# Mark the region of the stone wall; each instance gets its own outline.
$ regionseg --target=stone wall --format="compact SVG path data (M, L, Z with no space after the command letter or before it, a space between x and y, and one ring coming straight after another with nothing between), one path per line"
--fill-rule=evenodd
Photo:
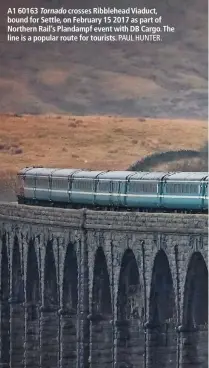
M18 368L23 367L38 368L172 368L207 367L207 343L208 311L207 302L208 284L207 257L208 236L207 231L208 215L155 213L100 212L81 210L71 210L23 206L12 204L0 204L0 249L1 281L0 322L1 331L0 368Z

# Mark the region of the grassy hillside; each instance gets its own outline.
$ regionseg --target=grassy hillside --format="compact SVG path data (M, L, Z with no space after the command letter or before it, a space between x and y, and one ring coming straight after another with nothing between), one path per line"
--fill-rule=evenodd
M162 43L129 43L78 44L74 43L62 44L10 44L6 42L5 26L6 10L8 6L34 6L34 2L30 0L11 0L0 3L0 56L1 60L0 81L0 112L35 113L71 113L80 115L87 114L120 114L128 116L165 117L182 117L203 118L207 116L207 4L205 0L176 1L172 0L158 4L153 0L146 0L146 7L157 7L158 13L163 16L163 24L169 24L176 27L176 32L172 34L167 34ZM36 5L49 7L70 6L68 1L58 1L36 0ZM72 1L70 7L93 7L97 2L93 0L88 2ZM131 3L123 0L119 7L131 5L140 7L144 5L143 1L133 0ZM102 1L102 5L117 5L112 1Z
M136 160L156 152L185 149L200 150L207 138L207 122L194 120L189 122L185 120L130 118L95 116L85 117L61 115L47 116L42 115L38 116L25 115L21 116L7 115L0 115L0 172L2 176L10 173L14 173L22 167L33 165L40 165L52 167L68 167L98 169L120 169L125 170Z
M0 114L0 200L15 200L14 189L14 182L17 171L25 166L38 165L50 167L62 167L107 170L126 170L131 164L149 155L154 158L144 170L187 171L207 171L207 126L207 122L199 120L186 120L131 118L125 118L114 116L91 116L87 117L66 115L34 115ZM189 159L182 160L180 153L178 158L175 154L175 163L171 154L163 154L163 161L159 152L173 151L175 152L179 150L192 150L201 151L202 155L193 156Z

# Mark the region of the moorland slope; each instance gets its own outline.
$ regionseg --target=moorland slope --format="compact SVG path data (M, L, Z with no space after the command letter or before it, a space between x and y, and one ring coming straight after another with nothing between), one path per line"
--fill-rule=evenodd
M169 24L176 27L175 33L166 35L161 43L73 43L15 44L6 42L6 13L8 6L13 7L34 6L34 0L11 0L0 3L0 112L30 113L34 114L47 113L71 113L80 115L91 114L118 114L128 116L205 118L207 114L207 0L193 0L187 1L176 0L162 1L157 5L155 0L132 0L130 4L127 0L120 1L120 7L125 7L130 5L140 7L157 7L158 12L163 18L163 24ZM65 0L36 0L36 6L52 7L69 6L69 2ZM92 7L99 4L97 0L84 1L74 0L70 2L70 7ZM99 5L117 5L111 0L102 0Z

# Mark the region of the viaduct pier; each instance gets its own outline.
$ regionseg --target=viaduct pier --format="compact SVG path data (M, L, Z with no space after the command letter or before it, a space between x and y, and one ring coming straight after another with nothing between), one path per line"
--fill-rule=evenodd
M202 214L111 212L35 207L4 203L0 207L0 368L169 368L203 368L207 368L208 334L208 271L207 266L208 250L208 215Z

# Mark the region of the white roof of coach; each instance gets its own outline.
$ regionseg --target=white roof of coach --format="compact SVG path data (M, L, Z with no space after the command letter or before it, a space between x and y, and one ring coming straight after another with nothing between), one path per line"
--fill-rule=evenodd
M58 177L68 177L72 175L73 173L81 171L81 169L55 169L57 170L53 171L52 176L53 178Z
M133 171L109 171L101 173L102 175L97 179L109 179L109 180L113 179L124 180L130 176L134 175L136 173Z
M208 173L206 172L176 172L178 173L174 173L168 177L166 177L166 180L178 181L199 181L205 179L208 175Z
M50 168L34 167L28 167L30 168L25 168L19 172L21 173L19 174L22 174L34 176L36 175L41 176L47 176L51 174L54 170L58 170L54 168Z
M163 179L161 178L169 173L166 172L137 172L135 176L131 179L136 180L158 180Z
M66 177L71 176L74 178L84 178L113 179L124 180L129 178L132 180L159 180L163 178L167 181L193 181L208 180L208 172L147 172L125 171L98 171L79 169L66 169L54 168L32 167L25 167L17 173L20 175L43 176L62 177Z
M28 167L21 169L18 173L18 175L25 175L26 173L26 172L30 171L33 167Z
M104 172L105 171L94 171L86 170L82 170L78 172L77 172L73 175L73 179L74 178L80 179L79 178L83 179L88 178L88 179L92 179L96 178L96 177Z

